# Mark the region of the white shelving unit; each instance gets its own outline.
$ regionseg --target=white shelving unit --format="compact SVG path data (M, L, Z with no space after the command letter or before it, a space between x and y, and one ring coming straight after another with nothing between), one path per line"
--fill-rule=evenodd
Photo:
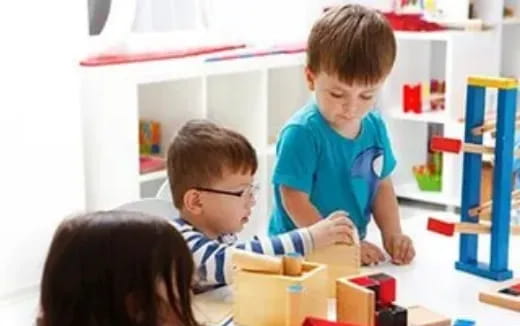
M489 63L499 61L492 56L499 54L480 50L492 46L497 38L497 31L475 32L450 31L446 32L423 33L417 36L409 32L398 33L398 53L395 66L384 88L380 105L387 122L398 164L393 179L398 197L444 205L452 207L460 205L461 156L447 154L443 156L442 192L426 192L419 189L412 172L413 165L425 164L427 160L428 144L427 126L431 123L443 125L444 137L463 138L463 124L459 122L464 114L466 87L466 76L473 74L497 75L499 71L498 66ZM427 111L421 114L411 113L404 113L402 101L402 88L404 84L429 83L430 79L445 80L446 84L445 103L445 111Z
M194 58L97 67L83 68L83 115L86 155L87 203L88 209L107 209L144 197L152 196L167 176L165 171L161 171L140 175L138 164L138 119L150 119L160 121L162 129L161 149L164 154L168 144L179 128L189 119L206 118L244 134L257 150L259 161L257 177L262 189L257 200L258 204L247 230L266 230L271 197L270 180L270 171L274 163L275 148L274 144L279 130L291 114L308 100L309 94L303 81L303 66L305 57L302 53L249 58L218 62L205 62L206 55Z

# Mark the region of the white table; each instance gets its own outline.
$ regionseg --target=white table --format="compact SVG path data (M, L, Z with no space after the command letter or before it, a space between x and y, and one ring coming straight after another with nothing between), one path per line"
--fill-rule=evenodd
M454 264L458 258L459 244L458 235L450 238L427 231L426 226L428 216L422 215L405 219L402 224L404 231L414 239L417 255L412 265L402 267L387 264L373 269L387 273L395 277L397 281L397 304L407 306L418 304L454 319L468 319L475 320L478 326L490 326L494 325L515 326L520 325L520 313L482 303L478 301L479 292L493 287L500 283L455 270ZM514 272L514 277L520 278L520 237L511 237L510 248L510 267ZM479 236L479 257L481 262L489 262L489 236ZM369 232L369 239L379 240L373 224ZM453 214L442 213L435 216L444 219L456 219Z
M520 313L485 304L478 301L478 293L499 283L454 270L454 264L458 254L458 237L449 238L426 231L427 215L423 214L409 217L403 220L403 229L414 239L417 253L416 259L410 266L400 267L387 263L375 268L367 268L364 272L385 272L397 278L397 304L404 306L421 305L450 317L454 320L459 318L477 320L477 326L520 326ZM30 325L34 319L37 305L37 292L31 295L18 299L9 306L0 306L0 325ZM516 277L520 277L520 237L511 237L510 265L514 272ZM489 239L486 235L480 238L480 253L489 253ZM369 239L379 243L379 234L372 222L369 231ZM443 218L450 214L440 213L435 213L436 217ZM215 296L222 297L223 291L214 292ZM487 256L482 255L482 260L488 261ZM330 315L334 315L333 308Z
M396 304L403 306L421 305L448 317L454 321L458 319L470 319L476 321L476 326L520 326L520 313L482 303L478 301L479 292L493 287L499 283L455 270L454 265L458 255L458 236L447 237L427 231L426 226L428 216L424 214L403 219L403 230L414 239L417 255L413 263L407 266L395 266L388 262L376 267L364 268L363 272L371 273L384 272L396 278L397 282L397 297ZM510 266L513 270L516 277L520 277L520 237L511 237L510 253ZM482 236L479 240L479 252L482 262L489 262L489 236ZM368 232L368 240L380 244L379 233L372 222ZM219 289L214 293L215 297L231 300L226 294L227 289ZM454 220L457 216L447 213L435 213L435 217ZM335 318L335 303L331 301L329 318ZM517 248L516 253L511 248Z

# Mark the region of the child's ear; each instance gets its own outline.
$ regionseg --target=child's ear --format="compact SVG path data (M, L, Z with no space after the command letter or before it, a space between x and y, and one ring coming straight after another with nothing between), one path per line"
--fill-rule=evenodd
M202 202L201 195L200 191L194 189L190 189L184 194L183 199L183 205L186 210L191 213L197 215L201 213L203 208Z
M308 66L306 66L304 72L308 87L310 91L314 91L315 89L315 76L314 74Z

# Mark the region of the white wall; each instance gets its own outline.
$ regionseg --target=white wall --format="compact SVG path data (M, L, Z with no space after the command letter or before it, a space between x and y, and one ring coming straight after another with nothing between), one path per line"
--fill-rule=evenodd
M77 73L78 62L88 30L87 21L86 1L20 1L3 1L0 7L0 38L2 45L0 56L0 285L0 307L14 297L35 288L39 282L42 264L53 232L57 224L65 215L84 208L83 175L79 115L79 77ZM0 308L0 325L10 325L3 317Z

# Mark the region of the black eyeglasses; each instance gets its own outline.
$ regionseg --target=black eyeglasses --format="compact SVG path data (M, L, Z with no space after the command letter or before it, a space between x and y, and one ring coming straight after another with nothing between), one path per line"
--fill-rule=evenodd
M257 184L254 184L250 185L246 188L242 190L238 191L230 191L217 189L202 187L197 187L194 189L201 191L220 194L228 195L237 197L246 198L254 197L258 191L259 189L259 185Z

